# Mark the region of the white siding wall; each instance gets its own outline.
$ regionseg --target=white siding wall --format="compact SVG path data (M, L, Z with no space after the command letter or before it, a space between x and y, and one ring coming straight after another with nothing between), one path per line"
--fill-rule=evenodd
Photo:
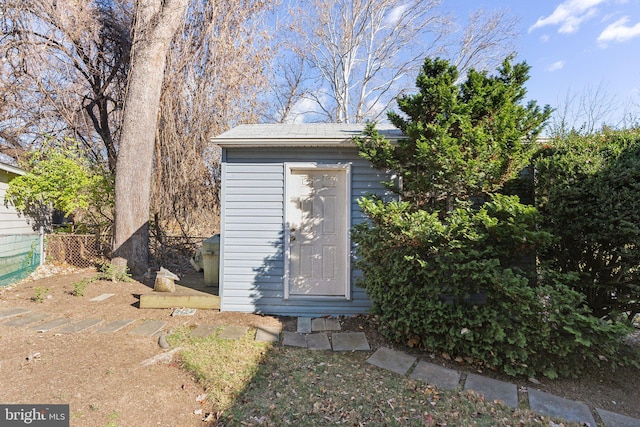
M20 216L14 208L10 204L7 208L5 205L5 194L8 187L10 179L17 175L15 175L0 169L0 235L17 234L30 234L35 233L24 216Z
M283 277L284 270L283 243L284 205L284 162L351 163L352 185L351 221L352 225L362 222L364 218L356 202L358 198L368 193L385 194L379 174L368 162L359 157L356 149L301 148L281 149L231 148L225 150L222 171L221 273L221 310L226 311L255 312L270 314L300 316L347 315L368 312L371 304L364 291L354 285L360 272L352 270L352 299L348 301L321 301L285 300Z

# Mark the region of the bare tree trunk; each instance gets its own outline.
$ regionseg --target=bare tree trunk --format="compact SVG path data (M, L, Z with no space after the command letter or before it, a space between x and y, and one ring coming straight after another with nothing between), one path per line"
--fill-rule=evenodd
M187 0L138 0L136 4L131 60L123 119L123 124L116 168L115 197L115 217L112 262L119 266L127 265L133 274L139 274L147 270L149 254L149 216L151 177L153 166L153 156L159 105L167 53L187 6Z

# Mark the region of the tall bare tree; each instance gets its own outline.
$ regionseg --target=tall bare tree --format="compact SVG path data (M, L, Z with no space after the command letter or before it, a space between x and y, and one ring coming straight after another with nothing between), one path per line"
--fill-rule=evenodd
M378 119L390 106L397 95L412 87L414 78L425 57L430 56L456 57L462 73L467 67L481 65L491 67L498 63L491 54L515 36L515 21L505 12L490 13L476 12L470 16L467 30L455 33L454 19L445 13L439 0L313 0L309 2L300 2L288 12L292 22L282 24L282 29L290 29L290 55L283 55L284 60L290 63L292 56L299 58L315 81L302 88L300 84L300 69L280 68L288 72L280 75L281 86L277 99L285 101L279 108L280 121L292 120L296 114L307 113L310 106L314 111L318 120L336 122L360 122Z
M127 265L134 274L139 274L147 270L149 251L149 228L151 177L153 168L153 158L160 100L165 70L167 52L180 25L188 4L188 0L138 0L135 7L131 59L123 118L122 132L116 166L115 193L115 212L113 254L112 262L119 266Z
M94 163L100 163L105 156L109 171L114 172L123 98L129 61L130 41L129 35L131 9L130 0L74 2L61 2L53 0L30 2L15 0L4 0L2 4L0 47L0 95L2 99L2 118L0 122L0 152L14 158L19 158L46 133L48 137L72 137L81 141L93 156Z
M208 143L211 137L219 134L238 123L257 121L261 107L255 95L268 83L264 71L270 58L263 27L267 4L258 0L230 0L223 2L213 2L206 0L191 0L184 25L175 40L169 53L160 109L160 117L155 153L157 159L152 192L152 211L156 218L154 230L160 238L163 234L207 235L218 228L218 178L219 152Z

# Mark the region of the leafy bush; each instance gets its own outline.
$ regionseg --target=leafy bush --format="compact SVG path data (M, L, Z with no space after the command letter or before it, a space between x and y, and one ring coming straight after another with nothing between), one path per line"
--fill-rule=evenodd
M456 69L445 61L427 59L417 80L418 94L400 97L398 104L404 116L392 112L388 117L407 137L393 144L376 131L373 124L366 127L363 137L356 140L362 156L379 169L392 172L397 179L387 183L389 189L397 193L402 201L386 203L380 200L365 198L360 201L361 208L371 221L354 227L353 239L357 246L356 266L364 272L361 284L373 302L385 328L382 332L391 340L460 356L468 356L512 375L541 373L551 378L579 373L590 362L598 364L608 361L614 366L622 360L619 354L626 328L593 316L583 302L584 296L572 289L570 284L577 278L571 271L550 270L536 265L535 252L544 250L552 243L552 234L538 229L541 217L535 207L521 204L517 197L496 194L529 163L535 149L534 141L549 113L549 108L539 109L533 101L523 106L528 69L526 64L511 65L507 59L496 76L471 71L464 83L459 83Z
M630 324L640 307L640 131L606 131L600 134L585 136L575 134L561 140L554 141L536 160L539 207L544 216L544 227L556 236L557 240L541 256L550 262L558 272L578 272L578 279L572 287L586 297L586 302L596 316L616 321L621 319Z
M614 361L621 344L625 328L614 326L592 316L581 305L582 296L564 284L570 277L548 274L542 286L531 286L531 272L508 266L512 255L525 255L547 244L551 238L549 234L535 229L539 216L535 208L519 204L517 197L496 195L478 210L465 206L452 211L446 222L423 210L411 211L411 204L400 202L385 203L366 199L361 200L361 207L373 221L355 226L353 236L358 248L357 266L364 272L363 286L372 300L385 328L382 333L392 340L454 355L469 356L489 366L499 368L512 375L534 375L540 373L552 378L562 374L577 374L587 361L600 363L605 359Z

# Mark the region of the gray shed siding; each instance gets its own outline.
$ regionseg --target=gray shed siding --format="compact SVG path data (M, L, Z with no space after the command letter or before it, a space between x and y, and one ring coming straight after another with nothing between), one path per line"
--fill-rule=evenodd
M12 205L5 206L5 195L8 188L10 180L17 176L17 174L0 167L0 235L17 234L33 234L34 231L26 218L18 213Z
M359 157L356 148L245 148L224 148L222 170L221 250L220 290L221 310L297 316L349 315L367 312L372 305L364 290L355 286L359 272L351 269L351 300L316 300L284 299L284 183L286 162L311 162L319 164L351 164L351 226L366 220L358 207L357 199L366 194L373 193L383 195L386 191L380 183L382 177L367 161Z

